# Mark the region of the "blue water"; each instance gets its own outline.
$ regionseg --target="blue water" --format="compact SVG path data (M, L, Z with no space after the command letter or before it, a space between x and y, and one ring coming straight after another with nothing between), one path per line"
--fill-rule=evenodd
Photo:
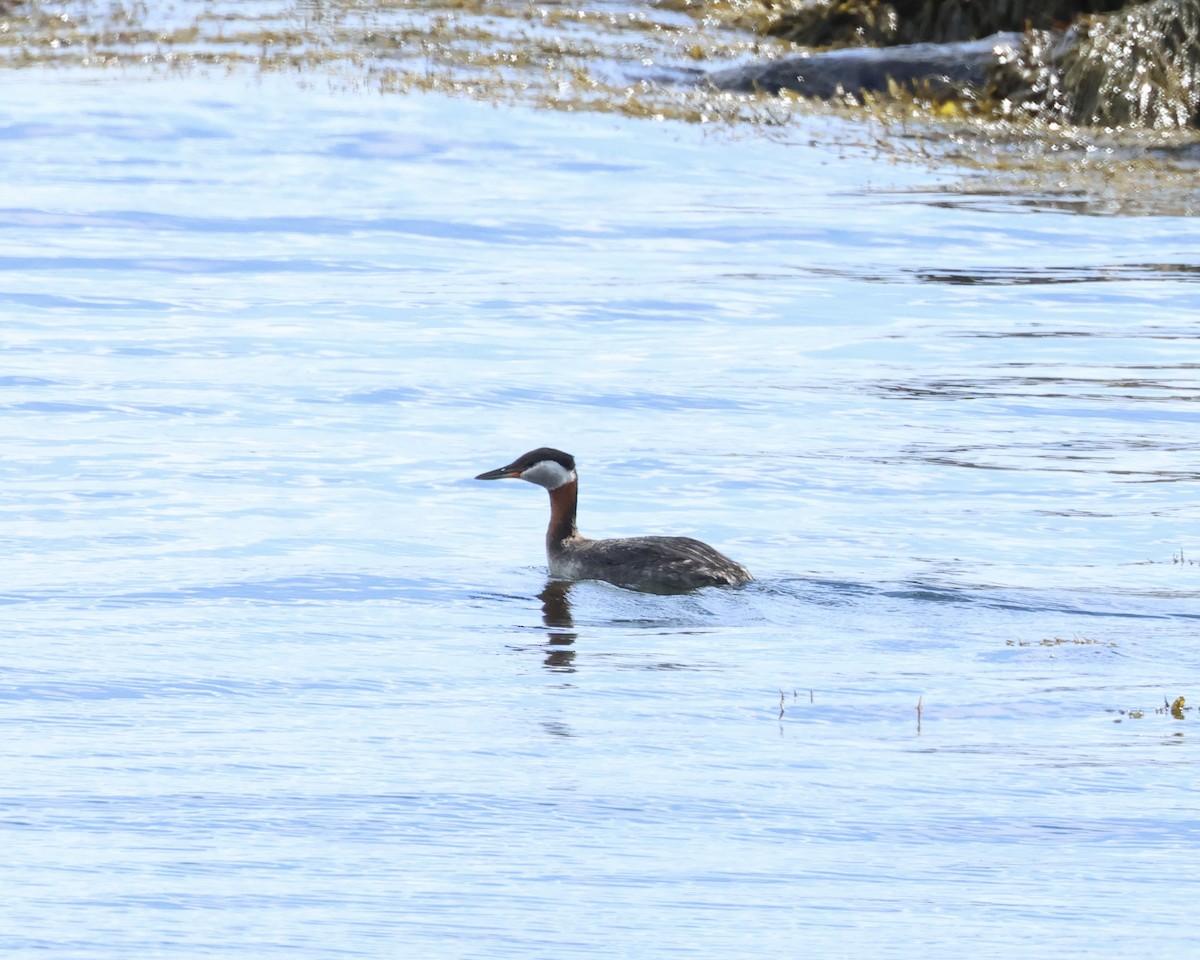
M417 97L322 93L284 79L103 77L72 71L22 74L0 107L0 488L2 581L0 949L7 955L69 957L819 957L1108 956L1195 952L1196 713L1164 710L1178 695L1199 704L1197 301L1200 234L1183 218L1081 216L971 181L971 174L890 162L841 121L812 117L771 136ZM656 598L592 582L546 590L541 490L469 479L543 443L578 456L585 534L684 533L715 543L759 575L747 589Z

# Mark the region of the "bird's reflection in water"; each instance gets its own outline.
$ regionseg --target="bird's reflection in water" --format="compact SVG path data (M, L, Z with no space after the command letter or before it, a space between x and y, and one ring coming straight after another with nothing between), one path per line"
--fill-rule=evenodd
M573 582L550 580L539 595L542 605L542 615L548 638L548 650L544 663L547 668L568 672L574 672L575 651L570 648L576 639L569 595Z

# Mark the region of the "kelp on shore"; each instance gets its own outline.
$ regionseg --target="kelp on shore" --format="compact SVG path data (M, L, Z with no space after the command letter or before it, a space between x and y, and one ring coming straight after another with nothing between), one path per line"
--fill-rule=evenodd
M847 90L820 102L787 90L778 95L719 90L705 79L729 64L779 60L797 52L798 47L762 28L776 21L781 5L760 0L664 0L651 6L580 0L550 3L503 0L223 0L169 4L29 1L0 5L0 65L13 69L56 68L155 74L253 71L294 76L303 85L392 93L429 91L497 103L604 113L786 134L797 114L845 117L855 122L821 127L835 149L864 149L965 170L967 182L981 175L988 190L1034 192L1049 204L1090 212L1200 212L1194 196L1196 102L1187 71L1196 60L1200 0L1160 0L1026 32L1020 53L1000 63L988 84L965 92L898 87L871 94ZM958 20L928 13L935 35L950 37L970 29L997 27L996 11L1026 9L1020 0L1000 3L957 2ZM846 0L836 10L871 6L877 16L902 6Z

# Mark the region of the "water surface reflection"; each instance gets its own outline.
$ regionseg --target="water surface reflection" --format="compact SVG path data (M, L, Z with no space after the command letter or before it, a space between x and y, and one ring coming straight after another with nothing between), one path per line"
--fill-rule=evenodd
M573 583L566 581L550 579L538 596L542 603L542 618L547 630L547 651L544 663L547 668L563 672L573 672L576 652L572 647L578 636L574 629L574 624L569 596Z
M967 942L1026 957L1054 943L1064 960L1143 950L1147 928L1193 956L1195 887L1177 866L1195 845L1193 712L1156 713L1163 699L1195 701L1198 624L1195 359L1168 335L1193 336L1194 273L1119 264L1200 263L1200 235L1170 221L1068 217L1010 205L938 206L924 171L881 164L870 149L832 158L819 135L729 140L687 127L486 107L438 98L361 98L265 83L251 91L219 78L140 85L26 73L3 102L14 130L0 163L14 202L3 226L0 398L4 633L0 804L7 853L0 898L23 923L0 932L11 955L127 956L362 955L619 958L665 943L698 957L827 955L960 957ZM553 437L588 463L585 527L598 533L681 533L726 546L762 578L744 589L667 597L544 578L543 502L484 503L466 476L485 450L530 448ZM1094 845L1037 824L1071 825L1117 838ZM1103 278L1103 283L1008 282L1042 275ZM908 178L911 196L878 188ZM57 128L37 133L50 104Z

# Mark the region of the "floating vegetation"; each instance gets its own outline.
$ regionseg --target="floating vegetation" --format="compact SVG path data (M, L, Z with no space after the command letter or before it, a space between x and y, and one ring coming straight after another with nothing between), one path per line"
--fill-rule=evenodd
M516 103L566 110L587 110L692 122L749 120L776 123L783 119L781 104L717 93L696 84L697 64L766 54L782 42L731 30L716 18L697 17L667 4L650 7L594 2L541 3L512 0L310 0L173 4L68 2L52 4L31 0L0 13L0 67L25 68L39 66L189 71L248 69L263 72L302 74L308 82L323 79L335 88L375 89L387 92L434 91L500 103Z
M1006 646L1029 647L1040 647L1081 646L1099 646L1111 648L1116 648L1118 644L1114 641L1108 641L1084 636L1075 635L1066 638L1057 636L1044 638L1039 641L1011 640L1006 641Z
M1200 194L1194 188L1200 168L1200 140L1194 130L1155 131L1075 127L1028 119L999 120L955 108L934 116L938 106L931 101L923 108L896 102L875 102L867 121L879 124L878 138L892 154L960 170L962 176L945 191L984 203L998 197L1017 196L1030 208L1100 216L1200 216Z
M1186 720L1186 714L1193 709L1187 706L1185 696L1177 696L1174 700L1164 697L1163 707L1155 708L1154 713L1160 716L1170 716L1176 720ZM1142 719L1147 715L1147 711L1141 709L1115 710L1121 716L1113 720L1120 723L1124 718L1135 719Z
M1180 547L1172 553L1169 563L1174 566L1187 567L1193 567L1200 566L1200 559L1189 555L1185 554L1184 548ZM1165 565L1169 562L1166 560L1149 559L1141 562L1147 565Z
M786 691L780 689L779 712L779 719L783 718L786 712L786 704L788 697ZM799 694L798 689L794 689L791 695L791 699L794 703L799 701ZM814 701L814 694L811 688L808 692L808 700L811 705Z

